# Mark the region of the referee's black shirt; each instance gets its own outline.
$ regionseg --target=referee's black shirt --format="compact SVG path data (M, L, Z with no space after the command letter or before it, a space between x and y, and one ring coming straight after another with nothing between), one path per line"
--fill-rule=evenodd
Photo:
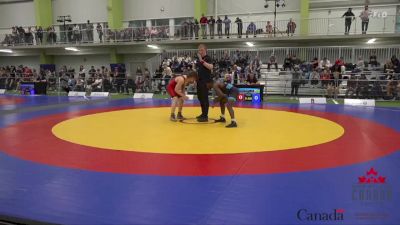
M199 82L202 82L207 83L212 81L211 70L210 70L203 65L199 60L197 63L197 70L199 78ZM207 55L203 57L203 60L207 63L212 64L212 60L210 56Z

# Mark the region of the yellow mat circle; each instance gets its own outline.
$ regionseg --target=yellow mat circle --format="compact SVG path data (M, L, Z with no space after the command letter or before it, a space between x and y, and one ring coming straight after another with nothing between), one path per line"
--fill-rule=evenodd
M169 121L170 109L165 107L159 108L146 108L115 111L88 115L66 120L54 126L52 131L55 136L66 141L87 146L116 150L156 153L201 154L219 154L252 152L275 151L317 145L337 139L345 133L343 127L329 120L309 115L282 111L242 108L235 109L238 124L238 128L225 128L225 124L220 123L204 124L189 124ZM200 113L198 107L186 107L184 111L184 116L193 118ZM219 107L210 111L210 118L219 118ZM229 123L229 116L226 114Z

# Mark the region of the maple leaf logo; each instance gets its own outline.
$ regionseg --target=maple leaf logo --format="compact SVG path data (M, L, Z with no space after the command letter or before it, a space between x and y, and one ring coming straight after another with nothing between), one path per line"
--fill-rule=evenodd
M378 172L373 168L370 169L370 170L366 172L366 176L357 177L360 184L382 184L386 183L386 177L378 176Z

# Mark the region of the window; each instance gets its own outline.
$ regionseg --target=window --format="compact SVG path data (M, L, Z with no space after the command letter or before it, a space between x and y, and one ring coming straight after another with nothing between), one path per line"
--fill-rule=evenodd
M138 28L142 27L146 27L146 20L136 20L134 21L130 21L129 23L129 27Z

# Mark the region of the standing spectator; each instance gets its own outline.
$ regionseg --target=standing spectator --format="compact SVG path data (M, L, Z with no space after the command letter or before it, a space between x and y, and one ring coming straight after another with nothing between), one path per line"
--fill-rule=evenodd
M348 11L344 13L342 17L345 17L345 35L348 35L349 33L352 21L355 19L355 16L352 11L352 8L348 8Z
M188 34L189 39L193 39L194 28L194 24L193 20L189 20L189 36Z
M215 24L215 20L212 15L208 21L209 29L209 30L211 38L212 39L214 38Z
M291 98L292 100L294 96L296 100L298 95L298 91L301 81L301 74L300 70L298 66L295 66L294 68L294 72L292 73L291 90Z
M288 37L291 33L291 36L293 36L295 32L296 26L296 24L292 19L291 17L290 20L287 25L287 31Z
M37 44L42 44L43 38L43 30L41 26L38 26L40 27L36 29L37 37Z
M255 26L254 22L252 22L248 25L246 33L246 37L247 39L249 34L253 34L254 37L256 37L256 24Z
M94 28L92 22L91 24L89 20L87 21L86 30L88 42L93 42L93 30Z
M201 19L200 17L200 22L202 34L203 39L206 39L207 37L207 24L208 22L207 17L203 16L205 15L203 13Z
M211 57L207 55L207 49L204 44L200 44L198 48L198 61L196 66L199 78L197 82L197 95L200 102L202 114L196 118L198 122L208 122L208 116L209 102L208 95L209 89L212 85L212 80L211 73L213 70L213 61Z
M236 24L237 22L237 28L238 38L241 38L242 35L243 25L242 21L238 16L235 21Z
M222 21L220 17L218 15L217 19L216 24L217 22L217 33L220 39L221 37L222 39Z
M198 39L199 35L199 29L200 31L199 23L197 19L195 19L194 22L194 31L195 39Z
M82 42L81 41L81 33L80 28L78 24L75 24L73 28L74 41L78 43Z
M225 18L223 22L225 25L225 34L227 37L228 38L229 38L230 32L231 21L227 16L226 14L225 17Z
M102 27L100 23L98 23L96 28L100 42L101 44L103 42L102 37L103 39L103 31Z
M371 13L372 12L368 9L368 5L366 5L364 9L364 11L362 11L359 17L361 18L362 24L362 34L366 34L368 27L369 21L369 17Z
M273 27L270 21L267 21L266 28L266 32L268 37L272 37L273 31Z

